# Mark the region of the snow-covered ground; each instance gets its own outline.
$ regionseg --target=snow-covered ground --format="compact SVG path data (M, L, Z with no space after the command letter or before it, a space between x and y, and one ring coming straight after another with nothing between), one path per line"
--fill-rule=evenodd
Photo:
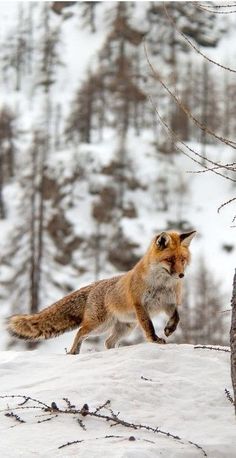
M87 402L90 411L94 411L108 400L114 413L120 412L119 418L131 423L146 425L179 436L181 440L143 429L134 429L119 425L111 426L110 422L89 416L83 417L77 414L50 413L29 406L40 406L35 402L27 401L19 410L15 408L25 399L21 398L0 398L1 414L0 428L1 432L0 455L5 458L32 457L80 456L84 458L106 457L123 458L188 458L204 456L202 448L209 458L235 458L236 442L234 408L226 396L225 388L231 391L229 352L197 348L189 345L169 345L163 346L147 343L134 346L76 356L57 354L43 354L37 351L29 352L17 352L9 351L0 353L1 380L1 395L21 395L28 396L50 405L53 401L59 409L66 409L67 405L63 398L67 398L79 410ZM18 415L26 423L21 423L14 418L4 415L11 412ZM105 415L112 415L108 409L104 408L98 412ZM79 440L83 441L60 448L64 444ZM77 419L82 419L86 430L80 427ZM202 449L197 448L192 442L199 445ZM51 421L38 422L51 418ZM129 440L131 436L136 439Z
M225 393L225 388L231 392L229 352L193 348L189 345L167 345L143 344L106 351L95 352L93 342L86 342L80 355L75 357L63 354L63 348L71 346L72 332L43 343L37 351L0 351L0 396L15 395L29 396L49 405L54 401L60 410L67 408L65 397L80 410L86 402L92 412L110 399L110 407L115 413L120 412L119 418L131 423L149 426L179 436L181 440L143 429L134 429L119 425L110 426L110 422L97 418L41 411L37 402L27 402L19 410L17 406L24 398L0 398L0 456L4 458L62 456L133 458L188 458L204 456L203 449L209 458L235 458L236 442L234 409ZM217 213L217 207L234 196L233 185L213 173L187 174L189 170L197 172L198 168L191 160L180 154L165 160L157 150L152 133L143 131L139 137L130 130L127 136L127 152L130 163L136 173L140 186L136 189L127 191L126 199L137 209L137 218L123 218L121 223L125 236L138 245L137 254L142 256L155 232L168 228L167 219L177 221L180 214L199 233L191 247L193 261L186 278L194 276L199 256L203 256L213 276L221 283L224 294L222 309L229 308L232 281L235 265L235 228L230 228L235 212L234 202ZM117 134L106 129L103 141L77 145L79 149L54 151L47 164L57 172L58 179L71 174L79 160L86 170L85 179L80 179L73 189L72 206L64 209L68 220L75 227L77 236L90 235L94 228L91 212L93 196L88 186L109 183L109 179L100 170L111 163L119 147ZM64 64L58 71L55 87L52 91L54 105L60 102L64 118L68 115L76 91L86 75L86 71L97 65L97 55L105 40L108 24L102 11L113 7L111 1L100 4L97 33L91 34L86 28L82 28L76 15L66 22L52 15L53 26L61 24L61 46ZM2 101L14 110L20 110L19 125L21 131L29 132L39 121L41 111L40 94L36 91L33 99L30 95L34 77L28 77L17 94L9 80L9 89L2 90ZM19 182L5 185L4 197L8 205L8 219L1 222L0 252L2 257L11 240L9 234L20 221L17 211L20 194ZM84 274L74 276L71 266L53 271L58 284L68 284L76 289L94 280L93 263L78 249L74 256L80 258L80 266L85 268ZM235 25L231 26L216 48L205 50L205 54L226 65L234 66ZM17 21L18 4L14 2L0 2L0 39L2 44ZM207 155L213 160L234 161L233 151L219 146L207 146ZM160 191L157 180L163 176L167 178L170 197L168 213L160 209ZM44 306L60 298L60 290L51 286L45 290ZM12 303L10 297L1 302L0 318L11 313ZM8 339L2 322L0 337L0 348L5 350ZM186 185L188 191L184 201L176 190L180 182ZM18 143L20 153L29 147L26 134ZM99 275L105 277L114 274L114 269L109 263ZM1 278L7 281L12 269L1 266ZM39 6L36 1L33 11L34 22L38 24ZM24 424L4 414L12 412L26 422ZM197 143L189 145L201 154L201 148ZM83 442L58 448L64 444L78 440ZM86 430L79 427L78 418L83 420ZM112 414L105 408L98 412L105 415ZM159 125L160 134L167 136ZM192 442L203 448L198 449ZM20 165L21 157L16 158ZM140 13L143 6L140 1ZM228 245L231 251L224 248Z

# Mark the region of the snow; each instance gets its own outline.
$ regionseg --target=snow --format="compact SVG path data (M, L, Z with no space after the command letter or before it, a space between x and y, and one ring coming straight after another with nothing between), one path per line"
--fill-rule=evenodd
M60 414L49 422L37 423L37 421L56 415L35 409L15 410L17 405L22 399L0 398L1 419L0 426L1 433L0 452L4 458L27 457L81 456L85 458L94 458L98 456L120 458L183 458L202 457L203 452L187 441L195 442L203 448L209 458L234 458L236 443L234 409L225 394L225 388L231 391L229 356L228 352L196 348L190 345L159 345L147 343L139 345L75 356L51 353L44 354L38 351L24 352L0 352L1 382L1 395L21 395L30 396L50 405L54 401L59 408L65 408L65 397L79 409L86 403L91 411L110 400L112 409L115 413L120 412L120 418L133 423L152 426L181 437L181 441L145 430L126 428L120 425L111 427L109 423L100 419L88 417L82 419L86 427L86 432L79 427L77 414L72 415ZM7 408L20 416L27 423L20 423L12 418L4 416ZM58 449L62 444L77 440L83 440L83 442ZM118 435L122 438L105 438L106 435ZM135 436L135 441L128 441L129 436ZM103 414L109 414L108 410L104 409ZM34 405L27 402L25 406Z
M190 345L173 345L160 346L146 343L107 351L100 351L102 343L85 342L80 356L63 355L63 350L71 345L73 333L67 333L58 338L43 342L37 351L0 351L1 395L27 395L49 404L53 401L61 408L65 408L65 396L80 409L85 402L93 410L110 398L113 412L120 412L120 418L134 423L150 425L180 436L183 440L179 441L149 431L128 429L117 425L111 428L109 423L89 417L83 419L87 429L83 431L76 420L77 415L60 415L48 422L37 424L38 420L50 418L50 414L40 412L36 409L15 410L18 399L0 399L1 421L0 455L5 458L59 456L134 458L189 458L203 456L202 451L187 441L198 443L210 458L235 458L236 443L234 410L225 394L225 388L231 391L229 352L195 349ZM213 173L191 174L186 172L199 170L198 166L181 154L167 158L156 149L157 137L167 135L158 123L156 133L147 129L138 136L130 129L127 135L127 172L132 178L132 169L139 184L138 188L126 190L125 204L133 203L138 218L123 218L120 223L126 237L138 245L137 254L142 256L155 233L166 229L168 220L178 220L179 206L177 188L180 181L186 183L188 191L182 210L183 216L198 233L191 245L192 263L186 275L188 282L194 277L199 256L203 256L212 274L222 286L224 294L223 310L229 308L233 273L235 268L235 229L230 227L235 213L235 203L226 207L218 214L216 209L235 194L231 184ZM116 180L101 171L116 158L119 140L116 132L107 126L102 139L93 138L93 143L71 148L63 145L48 158L48 166L61 184L72 175L75 169L84 169L84 176L65 191L73 204L63 201L67 221L74 225L74 233L79 237L94 235L95 222L91 215L96 191ZM71 103L88 70L98 66L98 51L102 48L108 28L104 13L114 2L105 2L98 5L97 33L91 34L87 28L82 28L77 13L69 20L64 21L54 15L52 20L54 28L61 23L61 52L64 65L58 70L56 83L53 91L53 104L60 103L64 121L71 109ZM25 134L18 141L19 152L25 155L30 144L32 128L40 121L42 100L38 90L31 94L34 82L28 79L19 93L12 89L12 81L2 95L1 106L5 104L19 114L18 129ZM44 276L57 280L58 285L69 285L76 290L94 280L93 260L83 247L74 251L73 262L86 271L82 274L69 265L56 269L50 258L44 269ZM12 243L10 235L21 222L19 215L22 189L19 182L11 182L4 187L4 198L8 203L8 219L1 222L0 250L3 258L7 247ZM215 49L203 49L205 54L226 65L234 66L235 52L232 45L235 41L234 19ZM1 2L0 37L2 43L16 21L17 2ZM5 330L4 319L12 310L12 298L1 299L0 326L0 349L5 349L9 341ZM232 152L220 145L207 145L207 153L211 159L231 162L234 158ZM44 285L42 306L45 307L61 297L61 290L49 282ZM168 180L169 208L167 212L161 211L158 181L163 175ZM142 28L144 2L140 2L132 20ZM12 275L12 265L1 266L1 280L7 282ZM27 422L22 424L4 415L7 406ZM107 264L100 273L100 278L116 274L114 266ZM18 154L19 180L30 171L22 170L22 155ZM85 441L58 450L61 445L74 440ZM163 330L159 317L156 326L160 337ZM222 248L225 243L232 245L232 252L227 252ZM201 153L201 147L196 143L190 143L192 148ZM22 310L28 305L21 299L18 304ZM57 248L50 244L48 250L52 255ZM123 436L121 438L104 438L110 434ZM35 3L35 25L39 9ZM215 71L222 76L222 70L214 67ZM203 60L193 52L197 62ZM127 440L134 435L135 441ZM19 255L17 262L22 263Z

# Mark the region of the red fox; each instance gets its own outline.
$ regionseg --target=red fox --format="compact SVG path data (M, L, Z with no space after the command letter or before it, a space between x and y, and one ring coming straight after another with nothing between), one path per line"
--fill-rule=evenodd
M139 323L148 341L162 344L166 343L164 339L157 336L150 317L162 311L166 313L169 318L164 330L167 337L175 331L179 321L178 307L182 300L181 294L182 284L185 269L190 260L189 244L197 232L192 231L187 233L163 232L153 239L147 251L135 266L128 272L112 278L98 281L71 293L54 304L38 313L31 315L13 315L8 320L8 330L11 334L20 338L34 340L51 338L70 330L79 328L71 348L68 354L75 354L79 353L82 341L91 334L100 334L110 330L110 334L105 343L106 348L110 349L116 346L121 338L130 332Z

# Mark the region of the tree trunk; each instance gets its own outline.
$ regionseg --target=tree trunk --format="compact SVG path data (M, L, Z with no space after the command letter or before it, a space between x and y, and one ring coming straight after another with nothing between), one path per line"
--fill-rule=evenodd
M5 217L5 208L3 198L3 167L1 153L0 151L0 219L4 219Z
M208 70L207 63L204 59L203 66L203 79L202 83L203 85L202 102L202 106L201 123L205 126L207 126L208 120L208 90ZM202 162L203 165L205 165L206 150L206 146L207 140L206 130L205 129L201 131L201 153L203 157Z
M231 356L231 372L232 384L234 393L234 397L235 413L236 415L236 269L235 271L233 283L233 288L231 304L232 306L232 314L231 325L230 336Z

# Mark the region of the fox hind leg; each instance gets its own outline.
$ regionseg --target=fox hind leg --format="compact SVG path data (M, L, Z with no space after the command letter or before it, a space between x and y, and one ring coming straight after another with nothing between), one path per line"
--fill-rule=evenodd
M105 343L105 347L108 349L114 348L118 343L122 337L129 334L136 326L136 323L124 323L117 321L113 328L112 327L112 332L110 336L106 339Z
M76 334L71 348L69 352L66 353L74 355L79 353L83 341L87 338L89 334L95 330L97 328L98 328L101 323L96 320L84 320L84 324L82 321L82 324L79 330Z
M92 330L87 326L82 326L76 334L71 348L67 353L68 354L74 355L79 353L83 340L86 339L86 338Z

